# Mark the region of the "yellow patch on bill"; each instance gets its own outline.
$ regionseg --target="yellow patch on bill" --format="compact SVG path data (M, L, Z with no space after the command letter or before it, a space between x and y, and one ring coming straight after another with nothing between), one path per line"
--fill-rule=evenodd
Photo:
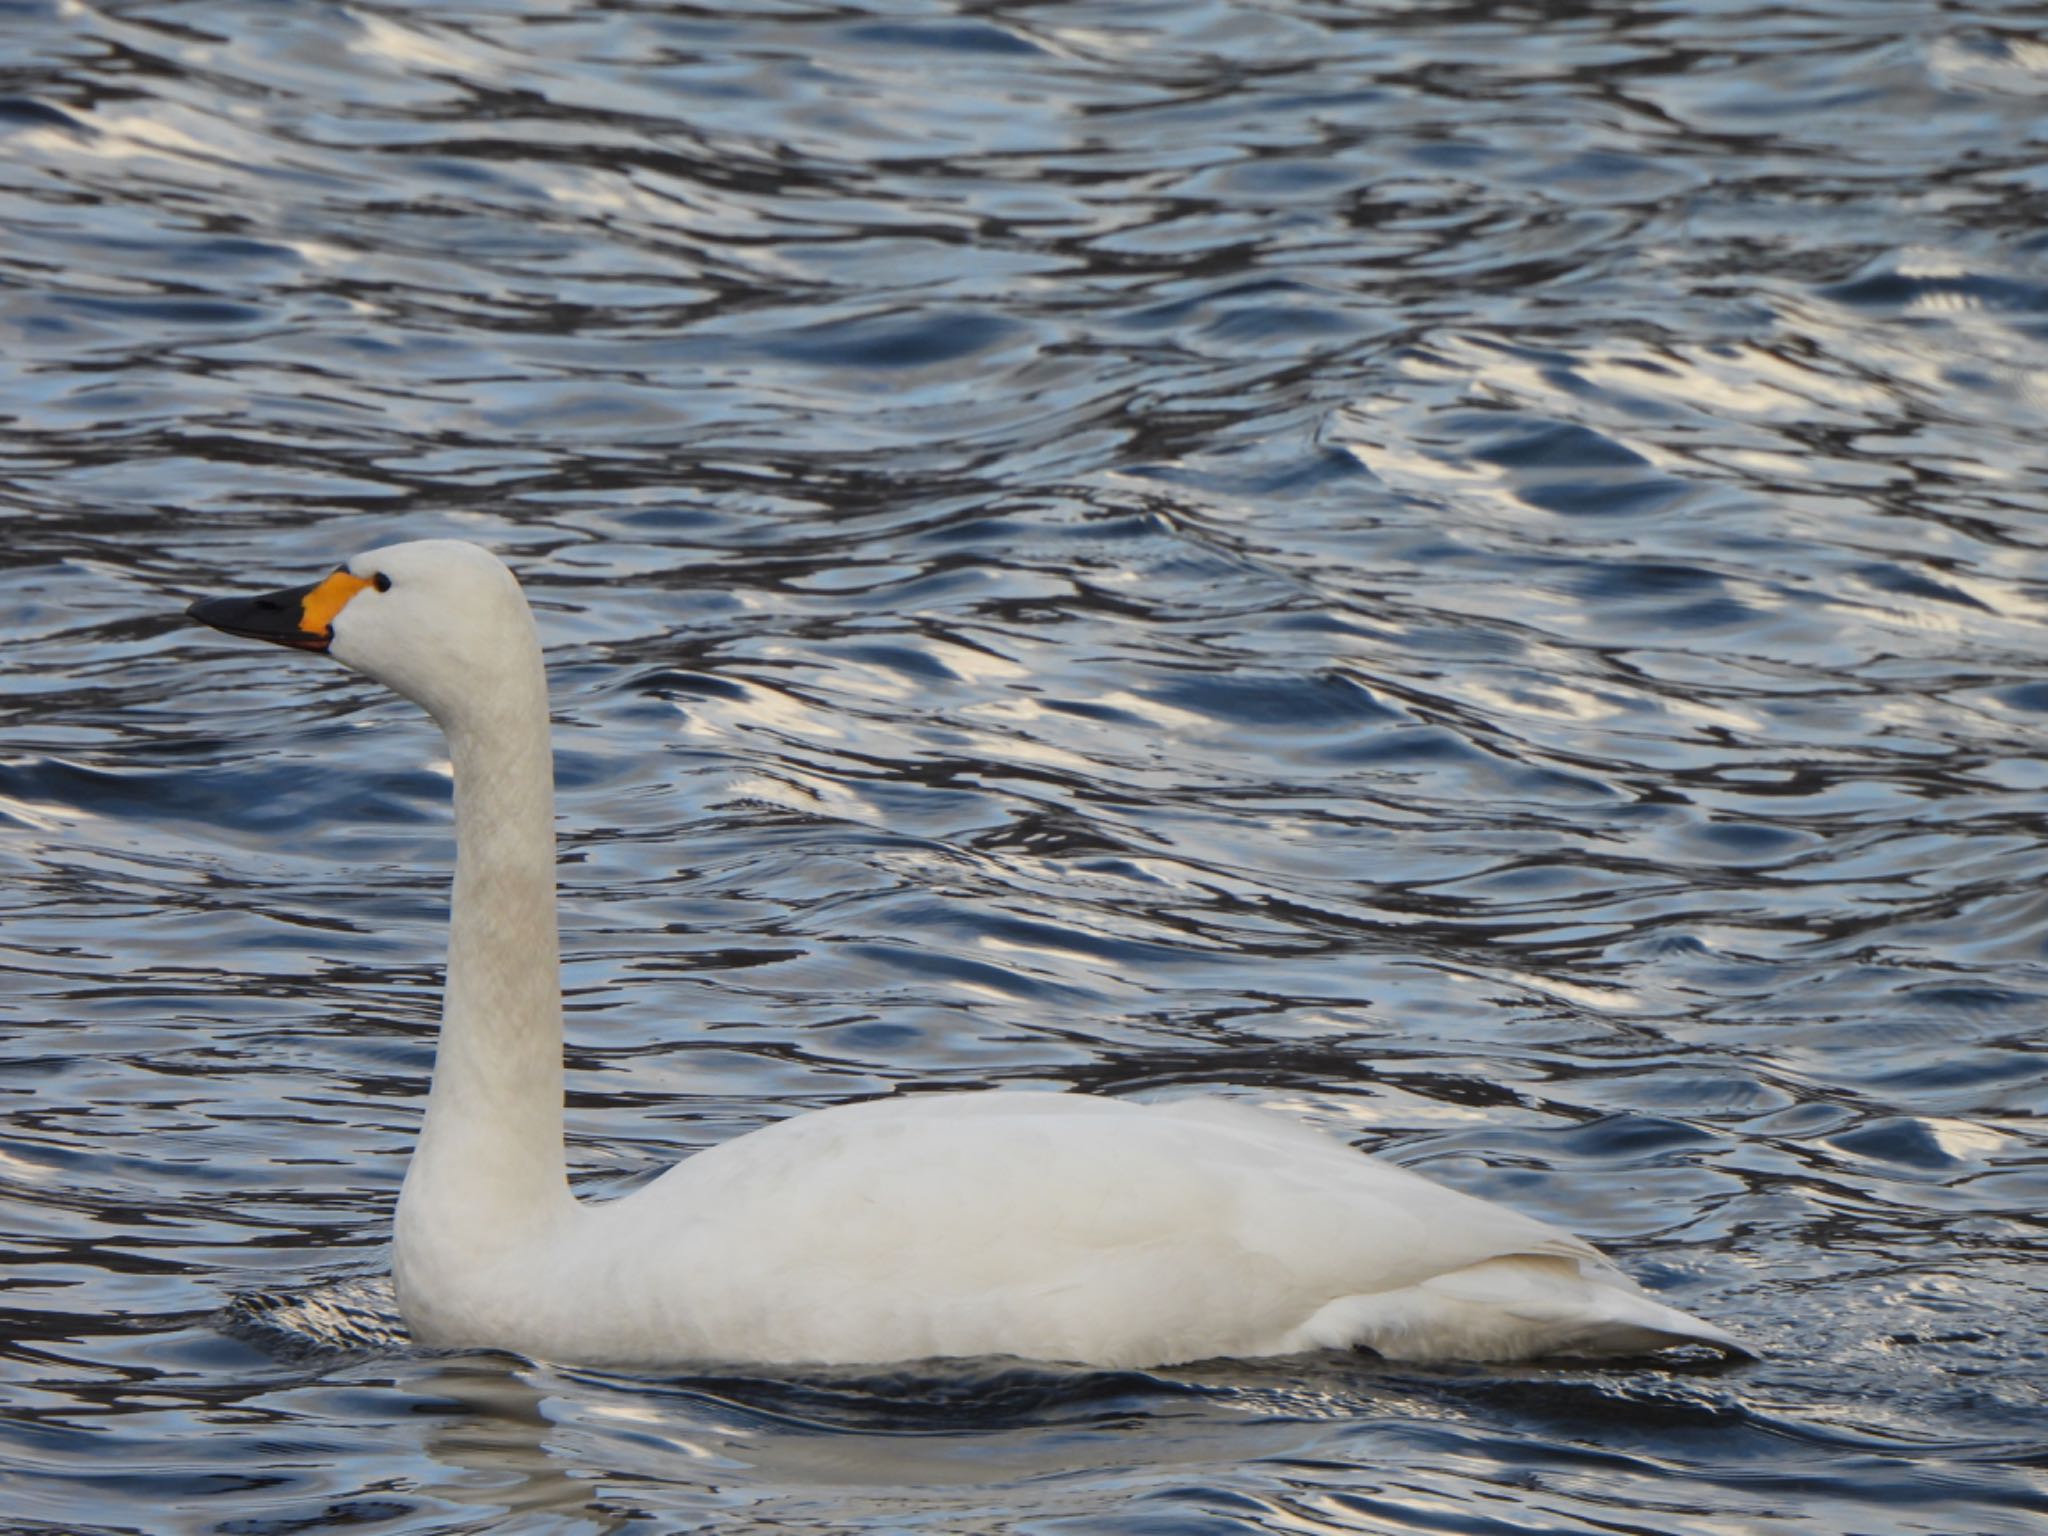
M357 577L344 568L335 572L312 589L302 600L301 630L311 634L324 636L335 617L352 598L372 583L369 579Z

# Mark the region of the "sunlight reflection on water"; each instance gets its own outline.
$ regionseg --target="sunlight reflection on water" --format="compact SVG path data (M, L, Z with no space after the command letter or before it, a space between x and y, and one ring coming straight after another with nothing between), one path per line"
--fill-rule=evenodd
M0 561L5 1126L0 1128L10 1518L69 1531L710 1527L1264 1530L2027 1531L2048 1511L2040 1464L2043 902L2040 82L2031 8L1582 4L1527 16L1430 5L839 8L58 6L3 6ZM190 596L301 579L359 548L436 533L492 542L529 583L556 683L574 1158L596 1187L794 1111L903 1087L1058 1083L1118 1094L1232 1093L1284 1105L1383 1154L1594 1236L1673 1300L1757 1335L1769 1358L1726 1375L1222 1365L1145 1379L995 1369L877 1381L627 1381L383 1346L375 1282L433 1048L449 837L447 763L410 709L336 673L214 645L177 618ZM322 1327L224 1325L234 1296L334 1308Z

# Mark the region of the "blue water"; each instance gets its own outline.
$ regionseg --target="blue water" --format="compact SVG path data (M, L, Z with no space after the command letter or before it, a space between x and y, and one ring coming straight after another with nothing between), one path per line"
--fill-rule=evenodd
M14 1L0 25L0 1524L61 1532L655 1531L2028 1533L2048 1520L2047 1058L2048 53L2034 4L1140 0L1136 3L207 5ZM1671 1301L1747 1332L1766 1358L1733 1370L1402 1369L1328 1358L1116 1375L1003 1366L648 1382L413 1351L390 1331L379 1276L432 1051L450 833L438 742L411 709L318 660L233 644L181 621L191 597L306 581L359 548L425 534L484 539L517 564L536 602L556 682L574 1165L596 1187L786 1114L904 1087L1065 1084L1142 1097L1218 1091L1284 1107L1376 1152L1586 1233Z

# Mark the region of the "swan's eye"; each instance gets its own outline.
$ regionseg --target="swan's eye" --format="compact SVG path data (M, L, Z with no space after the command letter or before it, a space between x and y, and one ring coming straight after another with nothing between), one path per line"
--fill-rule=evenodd
M372 579L375 589L381 592L388 592L393 584L389 575L380 571L373 575Z

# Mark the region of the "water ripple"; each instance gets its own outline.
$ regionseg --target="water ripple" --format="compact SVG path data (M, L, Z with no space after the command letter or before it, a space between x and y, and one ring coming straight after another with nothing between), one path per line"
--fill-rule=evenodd
M51 5L0 4L0 508L0 834L4 1451L22 1529L1103 1529L2026 1532L2040 1525L2048 904L2039 820L2044 674L2041 50L2033 7L1582 5L1543 12L1328 4L585 6ZM178 617L192 595L303 578L363 546L428 533L484 539L520 566L549 644L557 697L574 1163L594 1188L793 1111L913 1086L1062 1083L1118 1094L1232 1093L1282 1105L1365 1147L1594 1235L1662 1293L1755 1335L1768 1358L1734 1374L1380 1369L1361 1362L1225 1363L1139 1378L978 1366L876 1379L632 1381L406 1348L376 1285L437 1019L449 779L422 722L338 672L212 643Z

